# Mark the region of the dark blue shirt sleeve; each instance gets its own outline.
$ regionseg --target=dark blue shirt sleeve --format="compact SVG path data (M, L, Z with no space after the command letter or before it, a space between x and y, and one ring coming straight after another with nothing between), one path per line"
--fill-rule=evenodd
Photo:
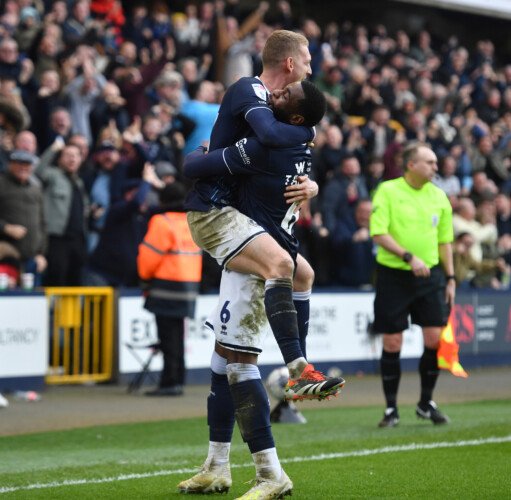
M190 178L196 178L229 174L234 175L252 175L257 173L264 172L269 160L269 152L256 139L242 139L236 143L236 145L203 154L203 150L199 148L186 156L184 163L184 174Z

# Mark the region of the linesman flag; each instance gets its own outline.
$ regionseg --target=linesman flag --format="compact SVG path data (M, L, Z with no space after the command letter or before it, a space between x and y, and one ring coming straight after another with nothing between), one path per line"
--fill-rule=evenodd
M468 374L463 368L460 363L458 354L459 350L459 346L456 341L454 333L454 314L452 310L447 324L442 331L440 341L439 348L437 352L438 368L448 370L454 375L460 377L467 378Z

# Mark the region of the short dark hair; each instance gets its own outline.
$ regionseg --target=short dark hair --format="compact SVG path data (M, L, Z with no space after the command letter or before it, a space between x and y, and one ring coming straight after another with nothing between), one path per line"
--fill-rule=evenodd
M304 120L303 125L310 127L314 126L320 122L326 111L327 106L325 97L322 91L318 89L315 85L305 79L301 84L304 94L304 99L300 100L298 104L298 113L303 116Z

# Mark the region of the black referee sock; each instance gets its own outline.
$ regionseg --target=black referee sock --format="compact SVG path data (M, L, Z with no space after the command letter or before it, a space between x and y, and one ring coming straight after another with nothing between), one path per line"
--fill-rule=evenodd
M419 406L426 408L430 400L432 400L432 394L434 389L440 372L438 367L437 354L437 349L433 349L425 348L419 363L419 371L421 382L421 393Z
M382 350L382 355L380 365L383 389L386 402L388 408L392 407L397 409L397 396L401 374L400 356L400 352L393 353Z
M265 281L265 294L264 303L269 323L285 362L287 364L303 356L300 346L300 342L298 330L297 313L293 302L292 293L292 279L279 278L281 279L270 279Z

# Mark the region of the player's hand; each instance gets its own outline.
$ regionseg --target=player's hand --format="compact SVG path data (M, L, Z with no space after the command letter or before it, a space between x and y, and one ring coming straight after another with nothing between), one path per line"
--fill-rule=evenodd
M284 195L287 204L299 203L317 196L318 192L318 186L316 182L312 180L306 175L297 177L298 183L293 185L287 186Z
M413 256L412 260L410 262L411 269L414 275L418 277L429 277L430 275L430 270L421 259L416 256Z

